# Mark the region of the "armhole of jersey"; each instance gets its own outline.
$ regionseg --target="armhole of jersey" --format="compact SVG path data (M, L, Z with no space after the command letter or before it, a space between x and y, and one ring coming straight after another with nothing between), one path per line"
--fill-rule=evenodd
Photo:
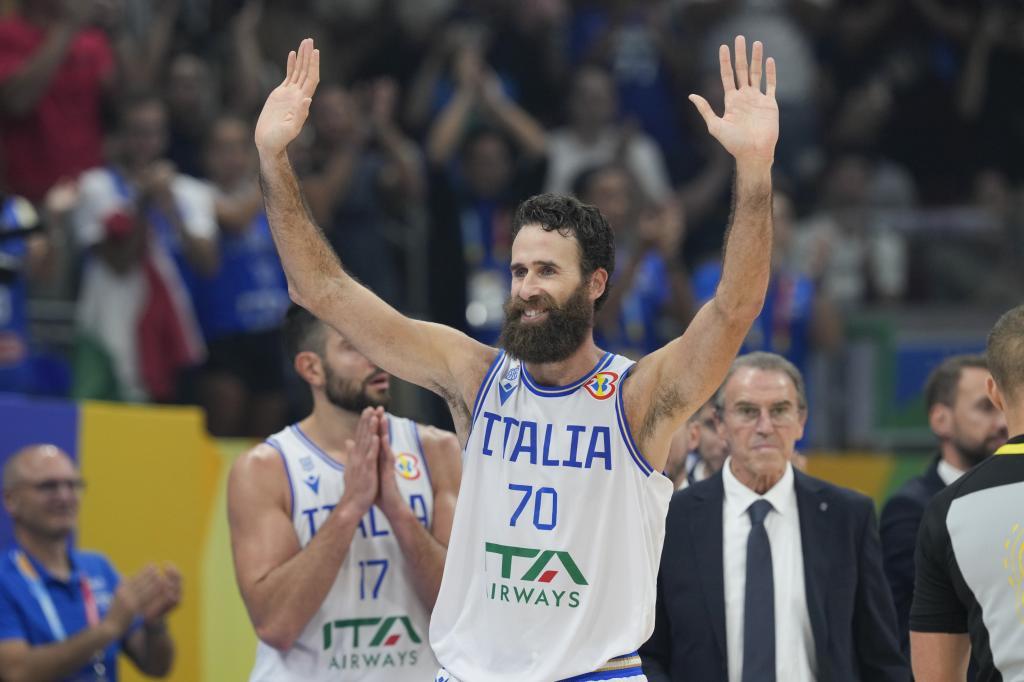
M633 437L626 416L623 401L623 392L625 384L636 364L629 367L623 372L615 400L616 419L620 434L633 461L644 475L649 477L653 472L653 468L642 454Z
M475 399L470 425L470 433L471 433L483 404L483 400L500 368L506 353L502 350L498 354L487 372Z
M274 438L269 438L264 442L276 450L280 457L287 477L289 489L289 516L294 522L294 512L295 490L286 458L280 445Z
M419 434L419 425L414 421L410 419L408 422L412 431L414 441L418 449L419 455L424 467L428 484L430 486L432 494L434 493L428 460Z

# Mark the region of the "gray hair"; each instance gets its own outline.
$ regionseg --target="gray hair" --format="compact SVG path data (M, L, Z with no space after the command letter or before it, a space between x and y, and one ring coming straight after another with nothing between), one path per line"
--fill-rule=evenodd
M801 411L806 411L807 405L805 382L799 369L791 362L782 356L774 353L758 351L738 356L733 362L719 387L712 398L716 409L719 413L723 412L725 405L725 388L731 378L739 369L746 368L779 372L786 375L791 381L797 393L798 407Z

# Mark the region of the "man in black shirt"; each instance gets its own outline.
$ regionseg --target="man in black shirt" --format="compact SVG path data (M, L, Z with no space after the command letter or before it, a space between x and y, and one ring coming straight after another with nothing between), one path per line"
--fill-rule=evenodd
M993 403L1005 413L1009 433L1018 434L989 458L934 497L924 516L916 550L916 582L910 622L914 675L919 682L964 681L971 649L978 664L977 682L998 682L1024 679L1024 306L1019 306L1002 316L989 335L986 355L991 375L986 387Z

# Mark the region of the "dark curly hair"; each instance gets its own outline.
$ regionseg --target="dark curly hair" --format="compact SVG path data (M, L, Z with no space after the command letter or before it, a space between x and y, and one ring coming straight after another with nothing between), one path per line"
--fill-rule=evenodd
M587 277L600 268L605 269L610 277L603 293L594 303L595 311L600 310L609 295L615 264L614 232L604 217L596 207L581 202L572 196L553 193L546 193L534 196L522 202L517 209L513 220L512 235L513 241L524 225L538 225L546 231L556 231L564 237L575 236L580 252L580 264L582 276Z

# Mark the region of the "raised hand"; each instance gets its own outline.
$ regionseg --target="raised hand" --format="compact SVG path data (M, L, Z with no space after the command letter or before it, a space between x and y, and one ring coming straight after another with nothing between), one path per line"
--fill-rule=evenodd
M313 39L307 38L302 41L297 52L292 50L288 56L285 80L269 94L256 125L255 142L260 154L275 155L284 152L289 143L298 136L308 116L313 95L319 82L319 50L314 49Z
M362 411L356 430L355 438L346 442L346 463L344 473L344 491L338 506L350 506L361 516L367 512L377 499L379 486L378 477L378 459L381 448L380 425L384 419L383 408L368 408Z
M725 110L721 117L717 116L704 98L693 93L689 96L706 123L708 130L738 162L762 162L771 165L779 132L779 110L775 99L776 81L776 68L774 60L770 56L763 65L763 44L758 41L754 41L749 68L747 61L746 43L743 35L735 38L735 69L732 63L728 46L722 44L719 51L721 74L725 97ZM766 91L761 93L762 66L766 76Z

